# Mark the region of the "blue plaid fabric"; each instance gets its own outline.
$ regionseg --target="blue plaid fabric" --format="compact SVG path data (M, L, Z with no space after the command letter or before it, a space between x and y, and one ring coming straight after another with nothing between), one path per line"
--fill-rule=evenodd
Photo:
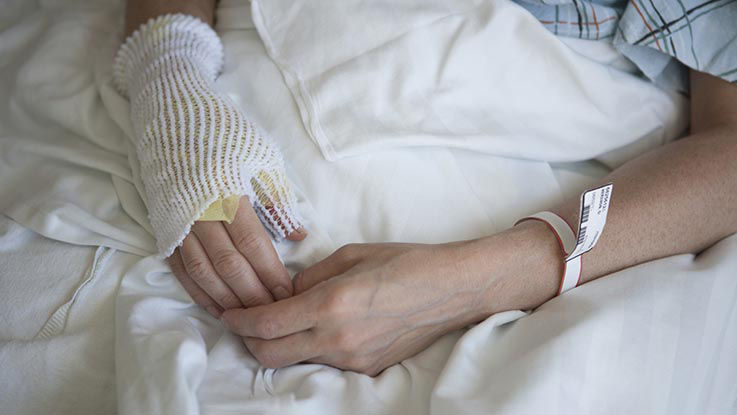
M687 87L687 67L706 72L730 82L737 83L737 0L514 0L533 14L544 26L557 35L612 42L618 49L636 64L645 75L662 86L685 91Z

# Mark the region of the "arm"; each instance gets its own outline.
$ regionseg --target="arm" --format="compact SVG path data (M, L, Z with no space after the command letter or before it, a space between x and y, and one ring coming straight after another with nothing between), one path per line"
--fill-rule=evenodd
M160 251L168 260L176 277L195 302L217 318L226 309L264 304L290 296L293 290L289 274L276 253L264 224L270 225L269 231L292 240L301 240L306 236L292 210L293 197L286 181L281 157L277 149L229 98L214 88L214 78L222 65L223 47L212 29L216 0L128 0L126 10L125 32L128 39L117 55L115 76L121 92L130 97L135 146L151 220ZM219 206L231 205L237 205L234 218L216 214L214 221L205 216ZM146 22L163 15L176 15L162 18L152 25Z
M213 27L214 21L215 8L217 0L128 0L126 4L125 27L125 36L126 38L134 32L139 27L150 19L161 15L178 13L190 15L198 18Z
M583 283L631 266L662 257L685 253L697 253L721 239L737 231L737 129L737 86L703 73L692 72L691 129L689 136L647 153L623 165L604 179L601 183L614 182L614 189L605 231L596 247L584 256ZM498 311L517 308L532 308L551 298L556 292L562 271L553 267L556 262L551 248L556 243L549 230L539 223L531 226L539 229L514 229L509 232L531 232L534 242L529 251L543 254L536 260L540 275L548 275L553 278L529 280L532 289L522 290L522 286L508 287L515 302L496 293L494 302ZM552 210L571 223L577 223L579 204L578 199L573 199Z
M417 353L441 335L504 310L535 308L555 295L562 273L562 260L558 242L544 224L529 221L504 232L477 240L437 245L389 244L348 245L295 277L295 296L275 303L246 310L230 310L223 315L226 325L244 338L246 346L263 365L276 367L307 360L375 375L385 368ZM585 255L583 283L627 267L661 257L688 252L696 253L737 230L737 111L737 87L707 75L694 73L692 79L692 112L691 135L627 162L602 181L615 183L607 226L596 247ZM577 223L579 200L573 199L553 209L571 223Z

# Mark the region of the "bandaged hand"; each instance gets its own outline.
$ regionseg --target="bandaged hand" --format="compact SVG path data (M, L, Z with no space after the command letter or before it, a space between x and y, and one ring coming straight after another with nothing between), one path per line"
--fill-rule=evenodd
M114 70L114 81L119 92L130 99L135 154L134 173L139 175L144 188L143 196L161 256L168 257L181 246L171 261L176 274L195 301L212 309L251 305L284 297L273 290L280 287L291 293L291 283L270 242L268 233L275 238L301 239L305 235L295 208L296 202L285 175L282 157L275 145L228 97L215 89L214 80L223 65L223 47L216 33L206 24L191 16L179 14L161 16L146 23L127 39L117 55ZM213 203L235 196L243 196L234 223L225 225L221 222L196 222Z
M181 245L168 260L174 274L194 301L215 317L219 317L223 310L266 304L289 297L293 292L292 283L288 273L275 252L269 236L247 200L241 200L232 223L221 221L197 221ZM297 231L287 237L292 240L301 240L305 236Z

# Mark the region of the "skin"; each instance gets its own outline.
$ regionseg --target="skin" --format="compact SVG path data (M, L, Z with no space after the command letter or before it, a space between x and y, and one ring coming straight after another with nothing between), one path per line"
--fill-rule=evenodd
M554 234L543 224L530 220L504 232L475 240L432 245L408 244L355 244L344 246L325 259L296 275L292 295L273 302L252 284L236 290L227 282L240 278L253 284L254 276L219 278L242 298L240 308L233 298L215 303L225 311L220 318L229 329L241 336L252 355L265 367L280 367L299 362L316 362L372 375L421 351L441 335L482 320L495 313L513 309L533 309L555 296L562 276L562 255ZM639 156L610 173L601 183L615 183L606 227L596 247L584 256L582 284L645 261L683 253L698 253L737 230L737 118L737 86L694 70L691 75L692 112L689 136ZM255 259L267 251L263 245L259 251L237 243L234 247L252 267L266 292L276 282L284 285L285 271L269 269L271 261ZM209 258L218 263L214 247L226 240L222 231L217 237L198 228L193 232L203 248L180 248L181 265L191 258ZM197 278L182 278L188 267L177 268L175 260L171 267L198 304L212 306L213 297L221 300L225 288L203 287ZM174 10L152 5L157 2L129 1L127 27L131 30L151 16ZM578 222L579 201L576 197L550 209L570 223ZM212 1L181 1L170 7L198 4L187 11L212 23ZM234 242L242 239L237 236L258 229L245 208L235 219L249 225L226 230ZM213 279L221 274L214 265L207 273ZM138 3L150 5L130 11Z

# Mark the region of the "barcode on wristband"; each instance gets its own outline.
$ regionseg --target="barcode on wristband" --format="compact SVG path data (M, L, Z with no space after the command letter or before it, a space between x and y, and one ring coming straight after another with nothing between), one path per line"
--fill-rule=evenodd
M577 246L581 244L585 241L586 229L588 228L584 227L579 229L579 235L577 241Z
M591 206L589 205L585 205L582 211L581 218L581 223L583 224L589 221L588 220L588 219Z
M566 258L567 262L591 250L597 243L603 231L607 216L613 186L611 183L585 192L581 195L581 201L579 214L578 233L576 239L576 245Z

